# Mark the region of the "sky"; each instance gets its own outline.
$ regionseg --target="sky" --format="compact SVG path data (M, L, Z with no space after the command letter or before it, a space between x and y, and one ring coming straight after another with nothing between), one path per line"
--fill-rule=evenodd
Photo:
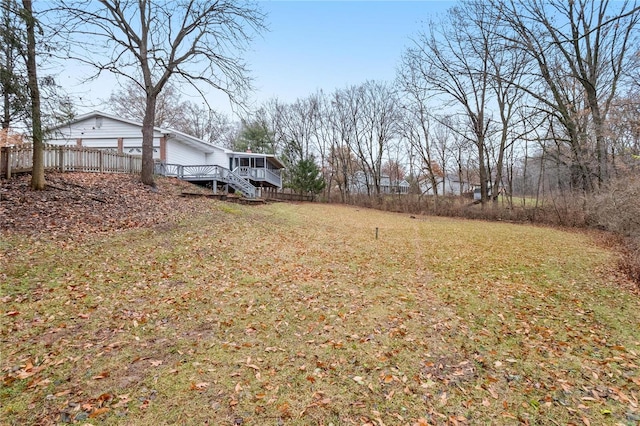
M402 54L420 30L424 30L429 20L445 12L456 2L431 0L411 1L258 1L259 6L267 15L268 31L255 38L245 56L256 89L252 94L250 102L254 107L274 97L284 102L291 102L321 90L330 93L337 89L371 80L393 80ZM77 101L79 114L103 108L111 92L118 89L118 82L114 77L106 74L91 83L79 83L82 74L77 67L64 70L58 78ZM234 110L225 96L211 91L206 97L212 108L231 115ZM201 98L185 96L185 100L201 103Z

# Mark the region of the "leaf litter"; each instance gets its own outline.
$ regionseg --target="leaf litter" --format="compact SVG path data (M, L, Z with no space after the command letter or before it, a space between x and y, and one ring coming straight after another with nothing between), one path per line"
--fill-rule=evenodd
M586 235L540 228L432 218L417 222L398 214L318 204L278 204L230 209L220 202L179 198L181 183L161 182L159 193L148 192L126 176L110 178L91 186L84 176L60 175L69 186L113 204L97 201L83 219L62 200L46 201L54 214L24 215L54 221L52 227L35 230L40 222L4 228L0 245L2 328L2 416L10 424L52 424L65 423L136 424L316 424L429 425L494 423L505 424L638 424L640 385L639 297L605 271L613 255L596 247ZM121 206L115 193L129 184L131 200ZM19 208L11 207L14 221L20 220Z

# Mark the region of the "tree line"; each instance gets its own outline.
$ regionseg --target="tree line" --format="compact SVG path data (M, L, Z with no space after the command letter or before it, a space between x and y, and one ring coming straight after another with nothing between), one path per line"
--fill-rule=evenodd
M426 24L423 31L413 37L398 66L397 78L392 82L368 81L328 93L321 91L289 103L274 99L264 104L254 116L270 130L280 153L290 162L313 157L322 170L326 183L325 196L348 202L354 194L354 180L364 180L367 196L380 197L382 182L408 181L414 193L444 194L447 180L472 184L480 189L480 202L496 202L502 193L510 203L514 196L539 196L546 191L564 191L576 194L595 194L613 181L637 172L640 158L640 122L638 24L640 9L635 2L543 0L469 0L460 2L441 17Z
M143 147L143 182L153 185L150 129L155 125L166 125L223 146L276 154L287 164L287 179L291 185L303 175L321 173L325 198L350 202L356 192L379 198L385 191L384 185L407 181L412 193L440 195L452 190L446 182L457 181L459 192L469 189L462 182L479 187L481 204L496 201L502 193L510 203L514 197L537 196L547 191L593 194L637 170L640 151L638 22L640 9L635 1L557 0L462 0L440 17L427 21L402 54L395 81L369 81L328 92L320 91L287 103L274 98L245 115L239 124L203 105L180 101L180 88L187 84L200 91L203 84L225 92L241 105L251 89L251 80L241 54L255 34L265 30L264 16L255 5L235 2L169 1L57 1L38 22L41 41L49 31L64 35L64 58L93 65L96 77L105 72L116 73L129 82L110 99L116 113L137 114L145 129ZM28 1L3 0L5 50L2 54L3 126L21 115L34 118L33 110L18 107L34 99L34 86L19 83L29 62L16 60L28 52ZM68 111L68 102L60 102L59 110ZM11 89L29 87L29 94ZM87 39L95 41L87 50Z

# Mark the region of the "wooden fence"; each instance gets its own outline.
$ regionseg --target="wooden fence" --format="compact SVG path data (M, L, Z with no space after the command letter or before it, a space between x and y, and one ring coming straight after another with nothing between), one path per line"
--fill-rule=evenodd
M289 192L277 191L272 192L265 192L265 196L268 198L272 198L277 200L288 201L301 201L310 202L314 201L315 196L308 194L301 194Z
M64 172L72 171L79 172L120 173L141 173L142 157L106 150L91 148L71 146L45 145L43 158L45 170L56 170ZM10 178L13 173L30 172L32 167L33 148L31 144L23 144L6 147L0 147L0 177Z

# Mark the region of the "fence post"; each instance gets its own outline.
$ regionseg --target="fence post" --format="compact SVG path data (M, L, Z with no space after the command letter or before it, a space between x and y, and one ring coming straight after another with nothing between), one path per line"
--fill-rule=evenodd
M62 146L57 146L55 149L57 150L58 156L58 167L60 172L64 172L64 147Z
M9 146L0 149L0 165L4 163L5 167L6 178L9 179L11 178L11 156L12 148L13 147Z
M103 161L103 152L101 149L98 153L99 169L100 173L102 173L104 172Z

